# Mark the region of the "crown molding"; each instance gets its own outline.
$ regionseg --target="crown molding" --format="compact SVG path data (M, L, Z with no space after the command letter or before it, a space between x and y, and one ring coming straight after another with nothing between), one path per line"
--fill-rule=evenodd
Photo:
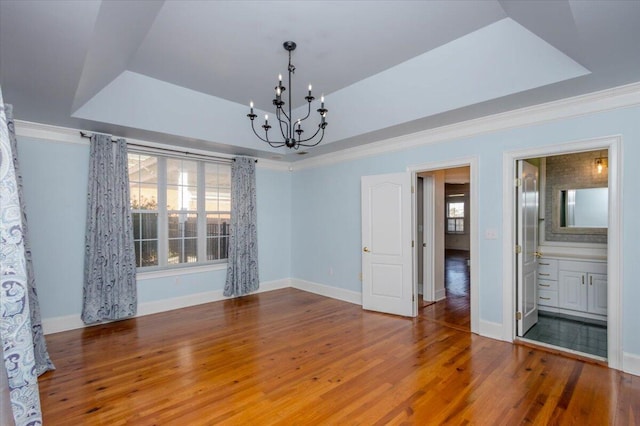
M284 172L319 167L402 150L510 129L524 127L622 108L640 105L640 82L626 85L587 94L492 115L371 143L294 162L259 159L257 167ZM80 130L20 120L16 120L16 135L65 143L88 144L88 139L80 137ZM181 150L186 148L154 142L127 138L132 143L158 148L165 148ZM234 156L190 148L190 152L206 155L215 155L225 158L230 158Z
M19 120L15 120L16 135L20 137L24 137L45 140L60 143L68 143L84 145L89 145L89 139L80 136L81 130L33 122ZM198 149L194 149L160 143L144 140L125 138L129 143L160 149L172 149L180 151L187 150L194 154L208 155L209 156L214 155L223 158L233 158L233 155L225 154ZM290 171L290 165L288 162L276 161L268 159L258 159L257 168L274 170L279 171ZM82 130L91 134L91 131Z
M265 169L283 172L291 172L292 168L290 163L285 161L278 161L267 159L258 158L258 161L256 167L260 169Z
M356 147L321 155L293 163L292 167L296 171L311 168L315 168L407 149L415 147L438 143L505 130L524 127L622 108L640 105L640 82L626 85L578 96L514 110L479 118L379 141Z
M47 140L57 142L70 143L86 145L89 143L88 139L81 137L80 130L39 123L20 120L15 120L15 127L16 135L22 137L26 137Z

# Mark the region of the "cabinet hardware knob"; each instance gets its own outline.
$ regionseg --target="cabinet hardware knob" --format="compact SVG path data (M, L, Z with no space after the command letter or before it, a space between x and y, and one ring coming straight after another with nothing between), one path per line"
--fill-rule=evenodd
M365 246L363 249L363 251L368 253L370 252L369 248Z

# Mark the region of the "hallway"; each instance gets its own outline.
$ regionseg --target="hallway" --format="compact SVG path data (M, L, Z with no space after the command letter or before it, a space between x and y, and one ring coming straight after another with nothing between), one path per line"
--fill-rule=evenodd
M467 262L469 259L469 251L447 249L445 252L445 279L446 299L430 304L422 309L421 316L436 323L458 329L464 331L470 331L470 269Z

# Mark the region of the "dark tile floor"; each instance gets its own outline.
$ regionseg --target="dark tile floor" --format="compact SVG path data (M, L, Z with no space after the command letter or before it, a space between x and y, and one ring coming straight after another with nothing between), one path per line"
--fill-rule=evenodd
M596 324L552 315L540 312L538 322L523 336L527 339L544 343L606 358L607 356L607 330L605 325Z

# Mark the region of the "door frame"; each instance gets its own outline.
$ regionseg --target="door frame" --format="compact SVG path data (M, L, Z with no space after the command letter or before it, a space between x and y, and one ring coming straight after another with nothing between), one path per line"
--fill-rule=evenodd
M407 166L406 170L411 173L411 180L413 188L417 188L417 182L418 174L424 172L431 172L446 169L460 167L470 167L470 183L469 206L470 216L469 220L470 240L470 320L471 324L470 329L471 333L479 334L479 295L478 250L479 245L478 224L478 158L474 156L442 161L437 161L412 165ZM418 230L416 214L417 213L416 202L416 194L413 190L412 197L412 232L413 240L417 242L417 234ZM417 289L417 276L418 272L417 261L417 250L413 249L413 265L414 289ZM416 310L417 308L417 298L414 302Z
M622 369L622 308L621 297L623 293L622 270L622 206L621 202L622 186L622 138L619 134L533 148L511 151L503 153L503 321L503 340L513 342L516 337L515 317L517 304L516 299L516 255L514 250L516 242L516 204L514 180L516 173L516 162L523 159L604 149L608 149L609 195L609 218L607 252L608 296L607 334L608 338L608 350L607 359L609 368Z

